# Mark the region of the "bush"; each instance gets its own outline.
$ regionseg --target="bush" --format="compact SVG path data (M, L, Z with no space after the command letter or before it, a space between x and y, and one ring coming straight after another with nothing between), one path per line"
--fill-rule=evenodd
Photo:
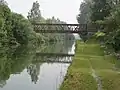
M112 46L115 50L115 51L119 51L120 49L120 6L117 6L119 7L115 7L117 8L115 9L111 12L110 16L106 18L104 22L106 25L104 30L108 33L107 34L105 37L106 44L108 45L108 44Z

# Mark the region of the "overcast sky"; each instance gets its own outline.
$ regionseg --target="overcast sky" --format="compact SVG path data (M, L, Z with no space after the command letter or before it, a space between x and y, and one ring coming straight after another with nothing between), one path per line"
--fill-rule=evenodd
M81 4L82 0L38 0L39 4L40 2L40 7L41 13L43 17L48 18L54 16L57 18L58 18L63 21L66 21L68 23L77 23L76 18L76 16L79 12L80 2ZM12 11L23 14L25 16L27 16L28 11L30 10L34 1L37 1L35 0L5 0L8 2L9 6L12 10Z

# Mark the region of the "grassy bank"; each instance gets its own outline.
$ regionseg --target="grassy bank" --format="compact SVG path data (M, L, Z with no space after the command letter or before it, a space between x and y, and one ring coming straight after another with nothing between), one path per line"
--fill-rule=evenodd
M100 46L98 43L92 42L83 43L79 41L77 43L77 47L76 54L73 60L73 62L70 67L69 66L68 72L63 83L60 88L60 90L120 90L120 74L119 70L120 64L118 63L120 63L114 56L106 55L104 54L104 50Z

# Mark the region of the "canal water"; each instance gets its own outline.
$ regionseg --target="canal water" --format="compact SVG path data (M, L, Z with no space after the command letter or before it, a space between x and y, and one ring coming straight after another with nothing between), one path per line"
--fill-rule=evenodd
M65 76L67 72L67 70L72 61L72 56L66 56L64 55L70 54L74 54L75 48L75 41L73 40L69 40L66 42L57 42L40 45L39 47L35 48L29 45L30 46L20 46L16 48L13 47L3 48L0 49L0 90L59 90L59 88L64 79Z

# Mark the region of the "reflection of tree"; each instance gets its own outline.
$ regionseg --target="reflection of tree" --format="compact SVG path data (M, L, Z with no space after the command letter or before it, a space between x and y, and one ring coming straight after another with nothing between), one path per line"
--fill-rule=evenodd
M0 80L0 87L2 88L6 85L6 81L2 80Z
M43 53L68 53L71 49L74 43L74 40L64 40L61 42L54 42L47 44L44 46L45 48L41 50L42 49L38 50L38 52Z
M31 64L27 67L27 71L28 73L31 77L31 81L35 83L36 84L38 80L38 76L40 72L40 64L38 63L36 64Z
M2 87L7 83L5 83L7 79L9 79L11 72L10 73L11 65L11 61L8 57L8 53L9 49L8 47L3 48L5 47L1 48L0 49L0 87ZM14 51L13 48L12 51Z
M34 54L35 51L31 48L33 47L21 46L17 48L13 54L11 58L13 60L12 64L13 64L12 66L12 70L13 74L22 72L31 62L33 60Z
M20 46L16 48L6 47L0 48L0 87L2 87L6 84L6 80L8 80L11 74L17 74L23 71L32 61L35 54L35 49L32 48L34 47L28 46L30 47L26 46Z
M2 87L6 84L6 80L8 80L9 79L11 74L16 74L20 73L27 67L29 75L30 74L32 81L32 82L37 83L38 77L40 70L40 64L37 64L39 63L33 61L37 61L35 60L39 59L38 61L42 60L46 60L48 59L55 60L60 59L62 58L52 57L47 56L45 57L40 57L40 59L37 55L36 57L36 50L38 50L37 48L33 48L33 47L29 45L30 46L21 46L14 48L16 47L10 48L12 47L6 47L0 48L0 87ZM66 40L59 42L53 42L52 44L44 45L40 47L40 50L44 52L48 52L59 53L59 52L64 53L68 52L69 48L71 48L74 42L70 41ZM66 43L67 44L63 44L65 41ZM68 44L67 42L68 41Z

